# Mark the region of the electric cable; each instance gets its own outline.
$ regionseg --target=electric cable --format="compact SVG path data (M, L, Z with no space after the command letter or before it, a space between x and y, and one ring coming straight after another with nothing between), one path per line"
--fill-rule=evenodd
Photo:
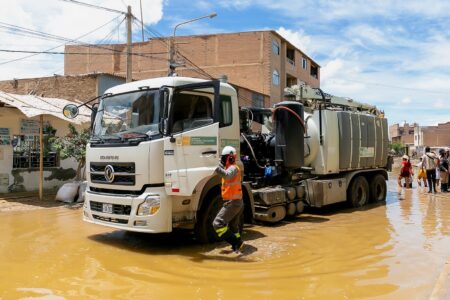
M73 40L71 41L75 41L87 36L88 35L106 26L114 21L120 17L121 16L117 16L115 17L106 23L84 34L80 36ZM28 58L34 56L38 55L40 53L36 53L36 54L29 55L24 57L14 59L4 62L0 63L0 65L2 65L17 61ZM46 49L46 51L50 51L65 45L68 43L64 43L48 49ZM0 22L0 26L2 24L7 24L5 23Z
M66 2L79 5L97 9L105 10L105 11L117 13L122 14L126 14L126 12L121 11L105 7L95 5L88 3L78 1L74 0L58 0L61 1Z

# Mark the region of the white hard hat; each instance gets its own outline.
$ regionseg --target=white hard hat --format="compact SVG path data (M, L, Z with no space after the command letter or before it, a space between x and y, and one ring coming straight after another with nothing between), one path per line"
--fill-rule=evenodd
M222 151L222 155L235 155L236 153L236 149L234 147L230 146L225 146Z
M402 158L408 160L410 158L406 155L403 155Z

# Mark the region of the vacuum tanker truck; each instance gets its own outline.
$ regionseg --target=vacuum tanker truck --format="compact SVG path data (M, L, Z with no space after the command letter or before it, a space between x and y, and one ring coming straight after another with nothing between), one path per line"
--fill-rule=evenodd
M111 88L101 97L98 105L92 108L92 136L86 150L87 184L82 218L88 222L124 230L151 233L170 232L175 228L192 229L200 242L215 241L216 235L211 224L222 203L219 177L214 173L223 147L229 145L238 149L238 163L243 170L244 218L248 221L257 220L273 223L302 212L305 206L318 207L346 201L353 207L360 207L371 201L384 201L386 197L388 138L387 121L376 107L345 98L335 97L305 86L292 90L291 100L278 103L272 108L239 107L236 90L229 83L184 77L165 77L132 82ZM74 104L64 107L64 116L75 118L79 110Z

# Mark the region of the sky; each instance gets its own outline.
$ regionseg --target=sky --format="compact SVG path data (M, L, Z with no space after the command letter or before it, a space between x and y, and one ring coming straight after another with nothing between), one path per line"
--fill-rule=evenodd
M450 0L395 1L391 0L366 1L348 0L214 0L142 0L142 14L146 29L145 40L156 35L170 36L175 25L184 21L216 12L218 17L202 20L181 26L177 29L177 35L209 34L231 32L263 30L275 30L317 62L321 67L321 87L325 92L373 104L384 111L390 123L417 122L422 126L433 125L450 121ZM31 54L5 52L4 50L47 51L63 52L65 44L75 40L86 43L124 43L126 30L123 15L113 12L75 4L67 0L0 0L2 7L0 13L0 80L46 76L64 73L64 57L59 54L40 54L25 58ZM78 0L84 2L122 11L131 4L134 15L140 19L140 0ZM10 24L50 35L38 36L11 29ZM135 24L133 28L133 41L142 41L142 36L139 25Z

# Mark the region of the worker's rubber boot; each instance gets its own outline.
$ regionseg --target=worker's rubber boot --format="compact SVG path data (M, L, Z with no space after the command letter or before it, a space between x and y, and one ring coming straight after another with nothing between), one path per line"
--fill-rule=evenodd
M228 230L222 235L222 239L229 243L232 247L233 251L234 250L242 243L231 231L232 230Z

